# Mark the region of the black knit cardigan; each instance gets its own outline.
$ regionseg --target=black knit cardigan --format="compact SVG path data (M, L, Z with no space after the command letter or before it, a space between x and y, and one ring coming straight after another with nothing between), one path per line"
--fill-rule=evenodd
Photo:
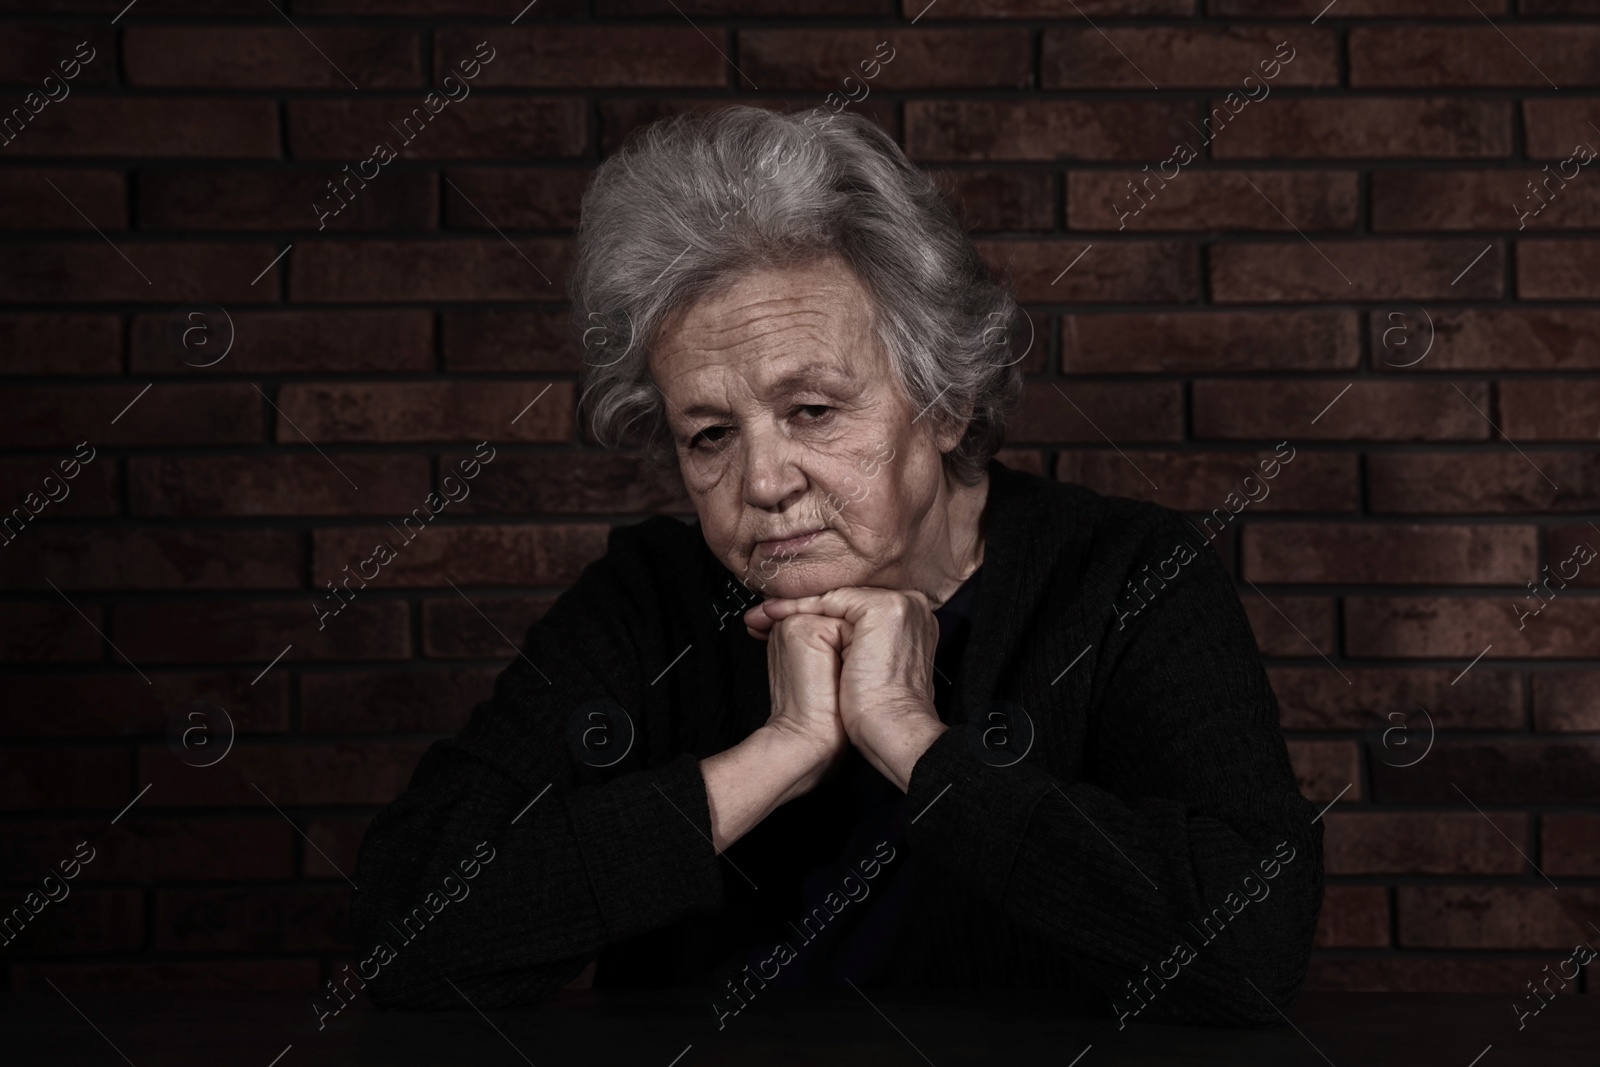
M1296 788L1271 689L1231 578L1197 529L1176 511L1022 473L991 460L981 592L946 731L916 762L906 799L918 875L891 973L895 986L1075 988L1130 1022L1163 1019L1242 1025L1275 1023L1303 984L1322 895L1321 821ZM716 984L711 968L736 896L749 890L737 856L760 849L762 826L718 857L699 760L733 746L765 722L771 710L765 645L744 632L732 574L708 550L698 526L663 515L611 530L607 549L549 609L460 733L425 752L406 791L376 816L359 850L351 915L360 977L343 988L362 987L382 1007L437 1008L535 1002L567 984L598 956L598 984ZM621 706L634 732L625 758L606 768L572 744L603 698ZM1026 756L1012 764L987 752L969 723L1018 704L1035 732ZM629 726L610 711L618 749Z

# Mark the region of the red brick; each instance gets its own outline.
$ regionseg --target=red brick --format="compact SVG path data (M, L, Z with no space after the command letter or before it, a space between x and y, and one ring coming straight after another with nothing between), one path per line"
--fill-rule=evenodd
M28 85L31 91L43 92L35 86L49 76L68 86L69 95L56 103L70 99L70 93L89 87L104 87L112 84L115 48L114 32L110 27L75 22L69 25L32 23L10 23L4 39L0 41L0 84ZM78 59L80 44L87 44L90 49L88 62ZM70 78L63 75L73 67L68 60L76 62L78 69Z
M499 596L473 595L469 601L456 595L448 599L427 599L422 604L423 653L431 658L508 658L516 655L529 627L539 620L555 601L554 597Z
M1049 230L1056 226L1055 202L1057 198L1055 176L1046 173L1012 172L999 169L957 170L928 168L927 172L939 185L969 232L996 231Z
M1600 298L1600 240L1566 240L1534 239L1519 241L1516 246L1517 296L1526 299L1592 300Z
M224 818L164 819L137 818L138 806L112 828L104 820L69 823L31 822L10 827L16 854L6 865L7 880L34 881L72 855L73 842L87 841L95 848L95 859L81 867L80 881L279 879L292 877L293 828L273 813L270 821Z
M1541 843L1540 866L1548 876L1592 877L1600 874L1600 815L1572 813L1549 813L1541 816Z
M442 345L446 366L452 371L516 371L524 373L576 373L582 370L581 342L566 310L554 309L466 309L444 312L441 325Z
M1468 383L1460 393L1450 383L1417 381L1356 381L1342 397L1342 386L1335 380L1251 380L1240 381L1200 380L1193 385L1193 435L1198 439L1231 440L1272 439L1305 440L1485 440L1491 432L1490 423L1472 407L1488 410L1487 389L1483 383Z
M72 459L72 453L59 456L0 460L0 510L0 520L11 518L14 508L22 505L28 493L35 493L43 497L48 491L61 492L62 488L51 489L45 485L44 478L52 478L51 486L62 486L69 495L58 501L51 501L40 517L103 515L116 515L119 510L119 481L117 469L111 462L78 467L76 478L65 479L60 463ZM9 538L15 532L13 527L5 527Z
M1308 310L1289 312L1235 312L1201 311L1180 313L1080 314L1062 316L1062 365L1065 373L1223 373L1233 371L1354 369L1360 358L1360 326L1354 312Z
M1001 448L995 457L1002 465L1014 470L1021 470L1048 479L1053 478L1052 463L1040 450L1013 448Z
M1241 593L1241 600L1255 634L1260 652L1263 656L1307 657L1333 653L1336 649L1333 600L1326 598L1280 595L1274 594L1270 596Z
M1371 28L1359 27L1350 30L1347 44L1350 58L1349 83L1352 87L1462 87L1476 90L1496 87L1565 88L1597 85L1595 55L1600 49L1600 29L1581 26L1545 26L1523 23L1516 28L1514 48L1500 26L1476 24Z
M246 17L259 20L259 9L247 0L140 0L140 8L144 16L165 15L203 15L209 17ZM96 12L114 16L127 4L114 0L65 0L52 6L58 11ZM19 10L36 11L37 7L22 0L0 0L0 10L11 11Z
M1243 530L1241 558L1245 576L1252 581L1294 584L1512 584L1538 577L1538 540L1535 526L1347 523L1273 523L1248 524Z
M1284 729L1322 730L1365 729L1378 733L1397 726L1403 733L1395 734L1387 757L1392 763L1409 762L1416 754L1399 752L1400 740L1426 748L1430 718L1434 729L1517 730L1524 726L1520 672L1479 665L1455 682L1461 669L1343 668L1344 678L1325 667L1272 667L1268 673L1281 709L1281 724Z
M321 15L395 15L435 17L446 15L475 15L501 18L506 14L505 5L493 0L296 0L294 7L298 13ZM586 12L586 0L542 0L518 16L519 22L559 18L567 19L583 17Z
M1252 477L1267 489L1267 496L1249 505L1251 511L1356 511L1358 498L1356 457L1332 452L1299 452L1288 466L1279 464L1277 479L1265 478L1262 463L1276 460L1272 451L1222 452L1128 452L1126 458L1111 450L1062 452L1057 478L1085 485L1106 494L1149 500L1181 511L1200 512L1223 506L1228 493L1243 493L1243 478Z
M1600 311L1580 308L1550 309L1507 307L1503 308L1429 309L1434 340L1430 350L1426 318L1405 311L1405 319L1389 319L1375 312L1370 318L1375 369L1400 369L1417 372L1453 370L1600 370ZM1397 324L1408 332L1397 335L1385 354L1382 335ZM1398 343L1403 335L1407 343L1403 349Z
M1032 67L1031 31L1025 29L964 27L960 29L877 29L865 30L819 29L782 30L744 29L738 32L738 69L764 89L813 89L851 98L865 87L866 92L940 88L986 88L1025 89L1029 85Z
M1378 453L1366 457L1370 508L1373 512L1434 513L1491 513L1595 511L1600 508L1600 456L1580 451L1544 452L1508 449L1497 453Z
M1509 156L1512 150L1510 103L1495 100L1403 97L1342 97L1330 98L1268 99L1252 104L1215 135L1211 153L1215 159L1276 158L1307 159L1350 158L1496 158ZM1219 107L1220 101L1210 101L1207 108Z
M166 527L54 528L18 539L0 559L0 581L14 588L48 588L46 577L63 589L255 589L292 588L298 585L301 567L300 534L288 530L185 530Z
M119 444L200 444L251 443L264 440L261 395L248 385L157 385L140 397L143 386L131 380L126 384L0 389L0 406L13 414L0 423L0 445L16 447L69 447L88 439L98 455L100 447Z
M238 27L146 25L132 24L123 32L123 65L128 84L136 87L273 88L390 89L422 86L421 40L416 32L373 27L335 28L320 26L260 26Z
M378 311L229 311L235 338L225 357L203 370L208 374L345 373L380 372L430 372L435 367L433 315L428 311L395 309ZM211 362L217 355L175 347L170 332L175 319L181 328L186 319L171 314L134 316L130 341L132 370L144 374L195 374L193 364ZM223 324L207 319L206 324L220 336Z
M1350 230L1356 226L1359 200L1358 175L1353 172L1307 171L1178 170L1175 177L1167 177L1159 164L1142 170L1110 171L1074 171L1069 173L1066 209L1069 227L1076 230L1189 231L1206 230L1307 231Z
M265 889L255 887L241 890L165 889L155 892L153 948L162 951L270 952L335 950L349 948L348 911L350 888L342 883L339 887L296 887Z
M1403 885L1396 888L1401 945L1408 947L1501 949L1569 949L1589 933L1583 917L1594 914L1600 902L1600 890L1572 887L1558 895L1542 883L1536 886L1439 886Z
M1484 171L1428 170L1379 171L1372 175L1373 230L1378 231L1461 230L1503 231L1510 228L1535 230L1593 228L1600 224L1600 184L1582 184L1575 180L1562 181L1555 165L1547 165L1548 171L1532 167ZM1548 188L1540 186L1547 176L1554 179ZM1537 195L1529 189L1530 181L1539 190Z
M243 662L263 671L289 644L293 645L274 670L300 660L390 660L410 658L408 606L398 601L369 599L348 604L339 617L319 631L312 606L321 600L309 592L295 600L139 602L118 606L111 638L136 662Z
M1007 439L1013 443L1030 441L1103 443L1107 436L1120 445L1132 440L1178 440L1182 435L1182 397L1176 383L1107 383L1067 382L1059 390L1050 383L1026 383L1021 405L1007 429Z
M1475 240L1392 240L1324 241L1315 246L1299 239L1291 243L1236 242L1211 246L1208 257L1213 297L1219 303L1274 301L1372 301L1499 298L1503 293L1503 249L1491 241L1486 255L1476 258L1486 249Z
M1525 152L1530 159L1561 160L1572 156L1575 145L1581 141L1588 142L1592 131L1588 124L1593 108L1592 99L1562 97L1558 98L1532 99L1523 101Z
M1600 741L1530 739L1499 741L1444 741L1436 743L1426 759L1411 767L1394 767L1377 760L1371 763L1373 799L1386 803L1438 803L1487 805L1504 804L1593 804L1600 800Z
M1195 113L1190 104L1169 101L1077 100L908 100L905 105L905 151L911 159L920 161L1083 160L1142 162L1166 158L1179 143L1195 134L1185 121Z
M1105 17L1110 18L1153 15L1183 17L1198 14L1195 0L946 0L924 7L916 0L906 6L908 13L914 6L930 19L953 18L1050 18L1068 19Z
M313 819L306 826L306 835L310 843L303 851L303 873L305 878L344 878L343 872L353 872L360 843L370 822L368 818Z
M178 673L149 671L149 684L125 668L114 673L34 674L12 678L7 689L19 709L49 709L49 714L15 715L0 721L0 736L73 737L143 735L166 732L173 717L183 726L196 721L185 718L188 710L198 700L223 706L237 732L283 732L290 726L285 678L269 676L252 686L249 678L231 674ZM212 729L225 729L219 721Z
M1528 852L1528 817L1520 813L1494 813L1492 822L1475 812L1331 812L1325 817L1324 860L1328 875L1521 875L1527 865L1516 849Z
M498 168L452 169L446 173L444 196L446 226L452 229L482 230L497 226L503 229L576 229L579 220L581 197L594 171L587 169L560 168Z
M0 172L0 227L11 229L92 230L95 225L105 232L127 229L126 193L123 176L115 171L77 169L10 168Z
M1341 0L1333 17L1375 19L1417 16L1463 17L1463 0ZM1206 9L1210 15L1274 18L1315 17L1326 11L1326 0L1211 0ZM1506 13L1508 0L1471 0L1478 10L1489 15ZM1522 0L1520 11L1527 13L1530 2L1537 3L1541 0Z
M52 903L31 919L20 935L6 948L16 955L70 953L102 953L137 950L145 947L145 903L143 891L138 889L100 889L76 888L64 900Z
M286 385L279 392L278 440L285 442L302 441L301 433L320 444L330 441L571 441L574 431L575 388L572 382L520 383L457 381L448 382L320 384Z
M5 148L9 155L62 157L141 158L278 158L280 154L276 103L269 100L235 98L206 99L142 96L134 97L79 97L68 107L47 107Z
M346 672L304 674L301 679L302 729L307 733L454 733L464 726L473 706L491 696L498 668L430 668L397 672L366 673Z
M82 374L117 374L121 368L121 330L119 318L113 315L53 313L41 314L0 314L0 351L6 352L6 359L0 362L0 375L46 374L55 375Z
M114 248L98 238L77 243L6 244L0 258L0 285L15 301L32 303L95 302L258 302L272 299L270 291L251 288L252 279L280 251L268 244L212 244L119 240Z
M363 184L355 168L309 170L150 170L139 173L139 216L142 230L398 229L403 230L433 229L438 212L438 182L433 174L415 171L386 172ZM338 202L328 183L333 182L349 204L333 215ZM342 182L353 175L346 193Z
M1587 671L1540 671L1532 673L1532 696L1536 729L1543 732L1600 732L1600 686L1595 673Z
M1162 89L1221 87L1247 92L1243 79L1254 75L1252 86L1267 85L1267 91L1286 86L1329 86L1338 85L1338 34L1334 29L1302 27L1212 27L1191 25L1164 27L1046 28L1043 33L1040 85L1045 91L1102 88L1144 89L1154 83ZM1263 63L1274 62L1274 53L1294 56L1270 78L1264 77ZM1287 43L1293 52L1276 53L1281 43Z
M815 16L853 17L892 16L896 8L895 0L595 0L594 13L601 16L626 16L657 15L665 17L702 15L741 18Z
M103 641L94 628L106 629L102 606L74 598L75 608L59 601L30 603L8 602L0 616L0 660L34 662L86 661L102 659Z
M234 456L133 457L129 460L130 508L135 515L192 516L346 515L403 513L424 499L432 484L427 456L416 455L331 452L326 459L314 452L305 453ZM329 463L330 459L363 489L356 493Z
M601 155L609 155L636 129L661 118L686 112L703 113L719 110L732 101L725 97L672 98L657 95L644 99L610 99L598 101L601 120ZM868 97L850 107L851 111L865 116L899 141L898 102L882 95ZM818 94L815 98L793 102L780 98L751 97L739 102L783 113L804 109L817 110L824 109L824 94Z
M486 467L472 484L471 495L460 502L463 512L478 514L564 514L673 513L694 515L694 509L675 470L648 473L637 456L608 452L584 451L580 452L546 452L502 456ZM441 457L441 469L454 467L466 454L447 453Z
M552 279L564 276L571 243L565 240L521 237L515 242L499 238L421 241L306 242L296 253L290 277L290 299L297 301L370 301L391 303L424 301L557 300L565 297Z
M133 798L138 789L131 788L131 755L125 748L80 745L76 747L10 747L0 752L0 809L33 811L48 808L92 809L104 807L108 819Z
M1353 741L1312 741L1291 739L1286 742L1300 792L1308 799L1319 804L1332 802L1339 796L1339 803L1350 803L1361 799L1362 789L1360 778L1360 750Z
M241 991L245 992L286 991L301 992L318 986L321 966L314 960L205 961L19 966L12 968L12 986L19 991L49 992L51 983L64 992L100 992L121 994L133 991Z
M386 804L403 790L428 741L349 741L282 744L237 743L225 759L211 767L195 768L175 760L165 746L145 746L139 751L140 777L155 784L145 799L151 807L245 805L256 806L265 818L280 818L268 802L282 808L303 805Z
M373 158L377 144L386 144L401 159L526 159L543 156L578 156L586 150L587 132L583 101L575 97L468 97L425 121L412 117L408 137L399 124L417 111L427 117L423 93L414 98L317 100L292 100L286 105L288 142L292 158L303 160L331 160L352 165Z
M1334 885L1325 889L1314 942L1316 947L1365 947L1382 948L1390 946L1388 893L1383 887Z
M1534 975L1548 961L1544 958L1509 959L1502 957L1473 959L1430 955L1415 957L1390 955L1344 958L1319 955L1312 958L1305 986L1307 992L1404 992L1491 993L1504 997Z
M1600 440L1600 382L1576 380L1547 379L1531 380L1523 379L1500 382L1500 428L1510 440Z
M1545 563L1541 569L1541 581L1548 581L1547 589L1558 590L1568 587L1575 589L1594 588L1600 585L1600 566L1589 566L1597 556L1595 545L1600 543L1600 526L1590 523L1571 526L1546 526L1545 531Z
M413 539L408 541L389 526L324 528L313 531L313 579L318 585L340 574L342 567L371 556L375 545L385 541L396 553L373 582L387 588L445 586L447 577L458 585L566 585L575 580L585 564L603 555L610 526L602 524L564 525L453 525L405 529Z
M1063 241L974 241L979 254L995 268L1010 275L1020 300L1046 302L1179 302L1199 299L1199 280L1192 248L1176 242L1098 243L1091 246L1078 239Z
M1600 599L1572 594L1558 597L1519 627L1515 608L1532 609L1532 594L1525 590L1496 597L1352 597L1346 600L1346 638L1351 656L1474 657L1492 645L1485 658L1587 658L1596 655L1593 638L1600 621Z
M724 88L728 82L728 42L725 32L715 27L673 26L626 27L622 26L542 25L495 28L444 28L435 33L435 74L440 77L454 70L459 57L471 57L478 42L486 41L495 51L495 59L483 64L474 84L476 88L587 88L595 87Z

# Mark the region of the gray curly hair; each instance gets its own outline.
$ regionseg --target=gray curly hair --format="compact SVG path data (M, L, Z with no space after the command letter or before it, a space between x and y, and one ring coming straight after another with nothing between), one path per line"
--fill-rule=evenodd
M594 439L608 447L638 444L652 467L676 462L664 401L649 372L647 353L668 318L750 269L796 266L834 255L846 261L870 297L873 334L888 354L896 382L912 406L946 426L967 425L959 444L944 455L945 466L964 484L974 484L1004 440L1004 427L1020 396L1022 380L1013 341L1022 315L1008 280L995 281L933 180L908 161L892 138L864 116L816 109L790 113L734 105L706 113L683 112L641 129L600 166L583 196L575 262L567 283L575 325L583 334L585 368L580 410L587 409Z

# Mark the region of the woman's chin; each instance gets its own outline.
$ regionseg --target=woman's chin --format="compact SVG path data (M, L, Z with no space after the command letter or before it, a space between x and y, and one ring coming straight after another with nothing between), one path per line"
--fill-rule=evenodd
M758 581L750 583L756 592L767 598L797 599L822 594L854 583L843 568L820 561L808 565L797 560L791 562L771 579L762 584Z

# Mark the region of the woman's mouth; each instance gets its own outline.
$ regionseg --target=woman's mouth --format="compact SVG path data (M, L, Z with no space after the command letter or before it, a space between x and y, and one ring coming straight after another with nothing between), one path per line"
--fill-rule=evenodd
M782 539L758 542L755 547L757 552L770 557L791 555L805 548L821 534L827 531L825 527Z

